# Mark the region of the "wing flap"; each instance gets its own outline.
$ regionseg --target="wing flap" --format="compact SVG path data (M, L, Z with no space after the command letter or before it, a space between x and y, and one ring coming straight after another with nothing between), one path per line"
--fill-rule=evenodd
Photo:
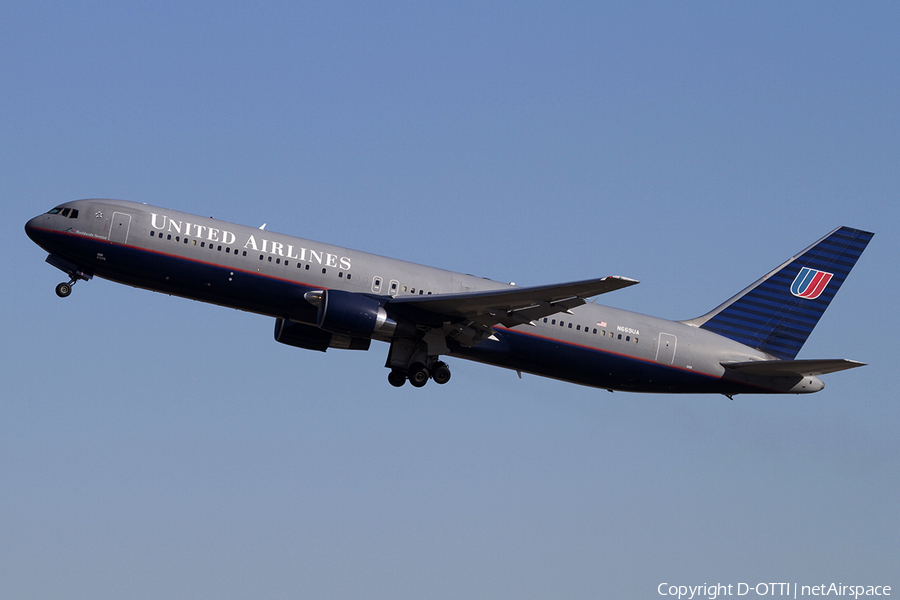
M388 302L391 306L412 308L442 315L454 320L473 320L488 326L499 323L508 326L515 326L530 322L535 319L565 311L585 303L587 298L637 284L637 280L616 276L534 287L512 287L495 290L454 294L441 294L423 297L417 296L396 297Z
M515 310L506 311L507 318L500 322L506 326L513 326L510 322L517 324L527 324L533 321L553 314L569 312L571 308L584 304L587 301L581 297L574 297L554 302L547 302Z
M750 375L777 377L798 376L802 377L811 376L816 376L858 367L865 366L865 363L844 359L809 359L805 360L782 360L738 362L725 362L719 363L727 369Z

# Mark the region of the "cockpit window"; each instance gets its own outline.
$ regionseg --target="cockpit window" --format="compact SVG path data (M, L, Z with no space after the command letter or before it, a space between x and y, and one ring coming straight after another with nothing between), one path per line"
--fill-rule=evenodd
M57 207L50 210L47 214L61 214L61 216L71 218L77 218L79 213L77 209L66 208L62 207Z

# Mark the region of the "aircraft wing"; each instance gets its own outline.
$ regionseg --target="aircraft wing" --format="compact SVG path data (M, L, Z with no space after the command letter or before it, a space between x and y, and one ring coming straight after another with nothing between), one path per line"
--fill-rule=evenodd
M497 324L509 327L530 323L536 319L568 310L585 303L587 298L637 284L637 280L615 276L560 284L531 287L510 287L497 290L425 296L407 296L395 298L389 301L389 305L401 310L416 312L424 311L436 317L436 321L467 322L479 329L485 330Z
M816 376L857 367L865 366L865 363L844 359L810 359L806 360L782 360L738 362L725 362L719 363L726 368L750 375L775 377L798 376Z

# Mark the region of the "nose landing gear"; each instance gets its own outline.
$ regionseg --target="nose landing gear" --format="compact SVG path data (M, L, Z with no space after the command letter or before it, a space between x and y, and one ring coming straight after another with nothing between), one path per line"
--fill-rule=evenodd
M71 294L72 288L78 280L89 280L91 277L79 271L73 273L69 273L71 278L68 282L62 282L56 286L55 291L58 297L65 298Z
M69 296L71 292L71 288L75 281L71 281L67 283L64 282L57 285L55 289L56 294L61 298L64 298Z
M55 289L56 294L61 298L68 297L71 293L72 286L79 280L90 280L94 274L82 270L75 264L56 255L51 254L46 258L46 262L63 271L70 277L69 281L58 284Z

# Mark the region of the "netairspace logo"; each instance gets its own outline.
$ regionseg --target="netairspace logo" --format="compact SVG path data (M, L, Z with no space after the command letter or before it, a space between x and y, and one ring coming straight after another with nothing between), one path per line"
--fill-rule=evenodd
M672 585L665 582L660 584L657 589L660 596L672 596L679 600L683 599L706 598L710 600L725 596L747 596L751 594L757 596L785 596L795 598L806 596L840 596L856 598L870 596L891 596L891 586L883 586L845 585L838 583L811 585L800 585L796 583L767 583L749 584L745 583L729 584L706 584L693 586L687 585Z

